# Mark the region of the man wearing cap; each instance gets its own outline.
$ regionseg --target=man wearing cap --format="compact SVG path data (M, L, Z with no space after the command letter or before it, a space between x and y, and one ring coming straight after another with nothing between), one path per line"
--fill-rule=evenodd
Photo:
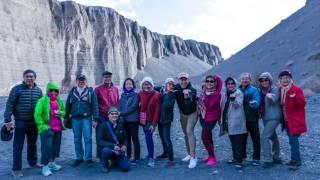
M102 84L95 88L96 95L97 95L99 111L99 120L96 125L94 122L94 126L99 126L99 124L107 120L108 118L108 114L107 112L109 111L110 107L118 107L120 102L119 93L119 89L115 86L113 85L112 78L112 73L108 71L106 71L102 73L103 80ZM97 144L97 157L101 158L100 157L101 148Z
M195 155L196 145L196 139L194 133L194 128L197 122L198 116L197 118L196 107L197 109L196 99L197 91L192 86L190 82L189 75L188 73L183 72L178 75L179 80L179 84L176 85L176 90L175 94L177 102L180 112L180 120L183 132L184 133L187 152L188 153L186 157L182 159L182 161L187 162L189 162L189 168L194 168L197 164L197 160Z
M15 128L14 134L13 147L13 160L12 175L15 177L23 177L22 168L22 152L26 135L27 139L27 158L28 162L31 167L38 167L37 162L37 148L36 144L38 135L37 131L37 127L34 118L34 110L37 102L42 96L42 90L35 84L36 74L34 70L28 69L23 72L23 81L21 84L17 85L11 89L10 94L7 101L6 108L4 114L4 118L5 124L8 130ZM11 117L13 115L15 121L13 125Z
M290 147L291 147L291 160L286 164L289 166L289 170L297 170L301 164L299 138L302 134L307 132L306 119L306 115L305 108L306 102L304 94L301 88L293 84L292 75L289 70L284 70L279 74L280 84L280 90L281 96L280 102L283 112L283 119L282 124L288 134Z
M75 147L76 159L73 165L75 167L79 166L82 162L86 162L87 167L91 167L93 163L92 158L92 121L98 121L99 119L98 103L96 94L92 87L88 87L85 75L79 74L76 79L76 86L71 89L68 96L66 103L66 118L71 122L74 135L74 141ZM84 150L83 152L82 140L82 136L84 140Z
M105 172L109 172L110 167L109 160L113 161L116 166L122 171L127 172L130 168L127 156L127 145L126 132L124 126L124 120L120 117L120 113L118 109L114 107L111 107L108 112L108 120L103 122L98 126L97 131L97 142L101 148L102 170Z

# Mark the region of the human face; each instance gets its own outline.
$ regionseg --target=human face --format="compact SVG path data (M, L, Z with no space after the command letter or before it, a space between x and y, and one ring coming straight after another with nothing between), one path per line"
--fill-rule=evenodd
M109 120L114 123L115 122L117 122L119 118L119 113L117 112L111 112L113 113L109 113L108 116Z
M289 85L292 79L291 80L290 76L284 75L286 76L282 76L280 79L280 84L285 87Z
M175 90L174 89L175 85L174 82L168 82L166 85L166 90L169 91Z
M265 88L271 87L270 86L270 80L267 78L261 78L263 79L259 79L260 85Z
M142 87L143 91L147 92L151 92L153 89L152 84L149 82L144 82L142 85Z
M36 77L35 76L33 73L28 73L24 75L23 78L26 85L30 87L34 86Z
M187 87L189 83L190 82L188 78L185 78L183 77L179 79L179 83L182 88L187 88Z
M232 81L231 80L227 82L226 87L227 85L227 90L230 91L231 91L235 90L236 86L236 84Z
M206 89L212 89L216 88L217 81L212 77L208 77L205 82Z
M112 82L112 76L110 75L107 75L103 76L103 83L107 85L111 84Z
M128 89L128 91L134 88L133 84L131 80L127 80L125 83L125 87L127 91Z
M59 90L53 89L49 89L48 92L49 96L52 97L57 97L59 94Z
M86 80L84 80L80 79L82 80L77 80L77 83L78 87L82 88L85 87L86 83Z
M245 87L249 85L250 85L251 81L251 80L249 76L243 76L242 78L241 76L240 83L241 81L241 86Z

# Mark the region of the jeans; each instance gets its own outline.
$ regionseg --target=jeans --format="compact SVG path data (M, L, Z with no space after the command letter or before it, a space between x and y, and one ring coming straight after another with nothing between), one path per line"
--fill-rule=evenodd
M250 133L251 139L252 139L253 147L253 160L260 160L260 153L261 149L260 140L259 123L257 122L246 122L246 125L248 132L245 137L244 145L243 148L244 154L243 158L246 158L246 150L248 134Z
M126 132L128 145L127 149L128 159L132 158L131 157L132 149L131 142L133 143L134 149L134 159L140 160L140 150L139 133L139 123L130 122L126 122L125 124L125 128Z
M175 160L174 159L173 148L171 138L171 121L170 123L163 124L159 123L158 129L159 127L159 134L163 145L164 153L168 153L169 159L171 161Z
M187 115L180 113L180 121L184 135L187 151L187 153L193 157L195 157L196 141L196 139L194 133L194 129L198 119L197 117L197 113L195 111L194 113Z
M231 142L232 147L233 159L236 163L242 163L244 154L244 148L243 148L245 140L246 134L239 134L237 135L229 135L229 138Z
M76 158L78 160L92 160L92 122L90 118L76 119L73 118L72 121L72 127L74 135L74 139ZM83 136L84 142L84 150L86 151L83 151L82 138Z
M54 161L55 159L55 158L59 157L60 151L61 139L62 133L61 131L57 132L55 132L49 129L45 131L40 134L41 146L41 164L46 165L50 162Z
M14 132L13 149L13 165L12 170L21 170L22 168L22 154L25 138L26 136L27 138L27 159L30 166L32 166L36 165L37 161L37 146L36 144L38 135L36 123L27 123L19 121L15 121L15 123L16 127Z
M288 137L289 137L289 141L291 153L291 160L296 161L296 163L300 165L301 163L300 150L299 139L300 135L290 135L290 134L287 122L285 123L285 127Z
M144 129L145 136L146 140L148 155L148 159L149 158L153 159L154 157L154 144L153 137L153 133L152 131L148 129Z
M109 147L106 147L102 148L102 153L101 151L102 156L102 160L103 166L109 168L109 160L113 160L114 161L116 166L122 171L124 171L126 172L130 170L129 162L127 157L122 155L118 155L113 152L112 149L108 148Z
M276 129L280 123L280 121L278 120L263 120L264 128L261 137L262 148L263 148L264 161L268 162L272 162L274 158L276 160L280 159L279 155L280 153L280 147L278 137L276 133Z

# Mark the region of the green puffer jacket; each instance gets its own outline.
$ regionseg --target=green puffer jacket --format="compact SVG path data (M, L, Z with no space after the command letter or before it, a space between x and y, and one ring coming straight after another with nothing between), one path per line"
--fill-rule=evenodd
M38 100L35 108L35 112L34 116L36 124L37 124L38 132L40 134L44 131L50 129L49 123L50 119L50 99L48 95L48 90L50 89L59 90L59 86L58 84L53 82L49 82L47 85L47 88L46 95L41 98ZM63 103L59 95L57 98L59 109L61 113L61 119L62 129L64 129L64 126L63 119L65 116L65 109Z

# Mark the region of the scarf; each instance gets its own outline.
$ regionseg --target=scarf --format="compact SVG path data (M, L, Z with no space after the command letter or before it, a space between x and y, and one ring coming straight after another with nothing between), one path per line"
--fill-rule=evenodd
M286 86L280 85L281 91L281 100L280 102L283 107L285 104L287 93L291 88L293 84L293 83L292 79L291 82Z
M266 99L266 94L270 92L271 90L271 86L267 87L262 87L261 85L260 90L261 88L261 94L260 92L261 98L261 104L259 112L261 117L263 117L265 115Z

